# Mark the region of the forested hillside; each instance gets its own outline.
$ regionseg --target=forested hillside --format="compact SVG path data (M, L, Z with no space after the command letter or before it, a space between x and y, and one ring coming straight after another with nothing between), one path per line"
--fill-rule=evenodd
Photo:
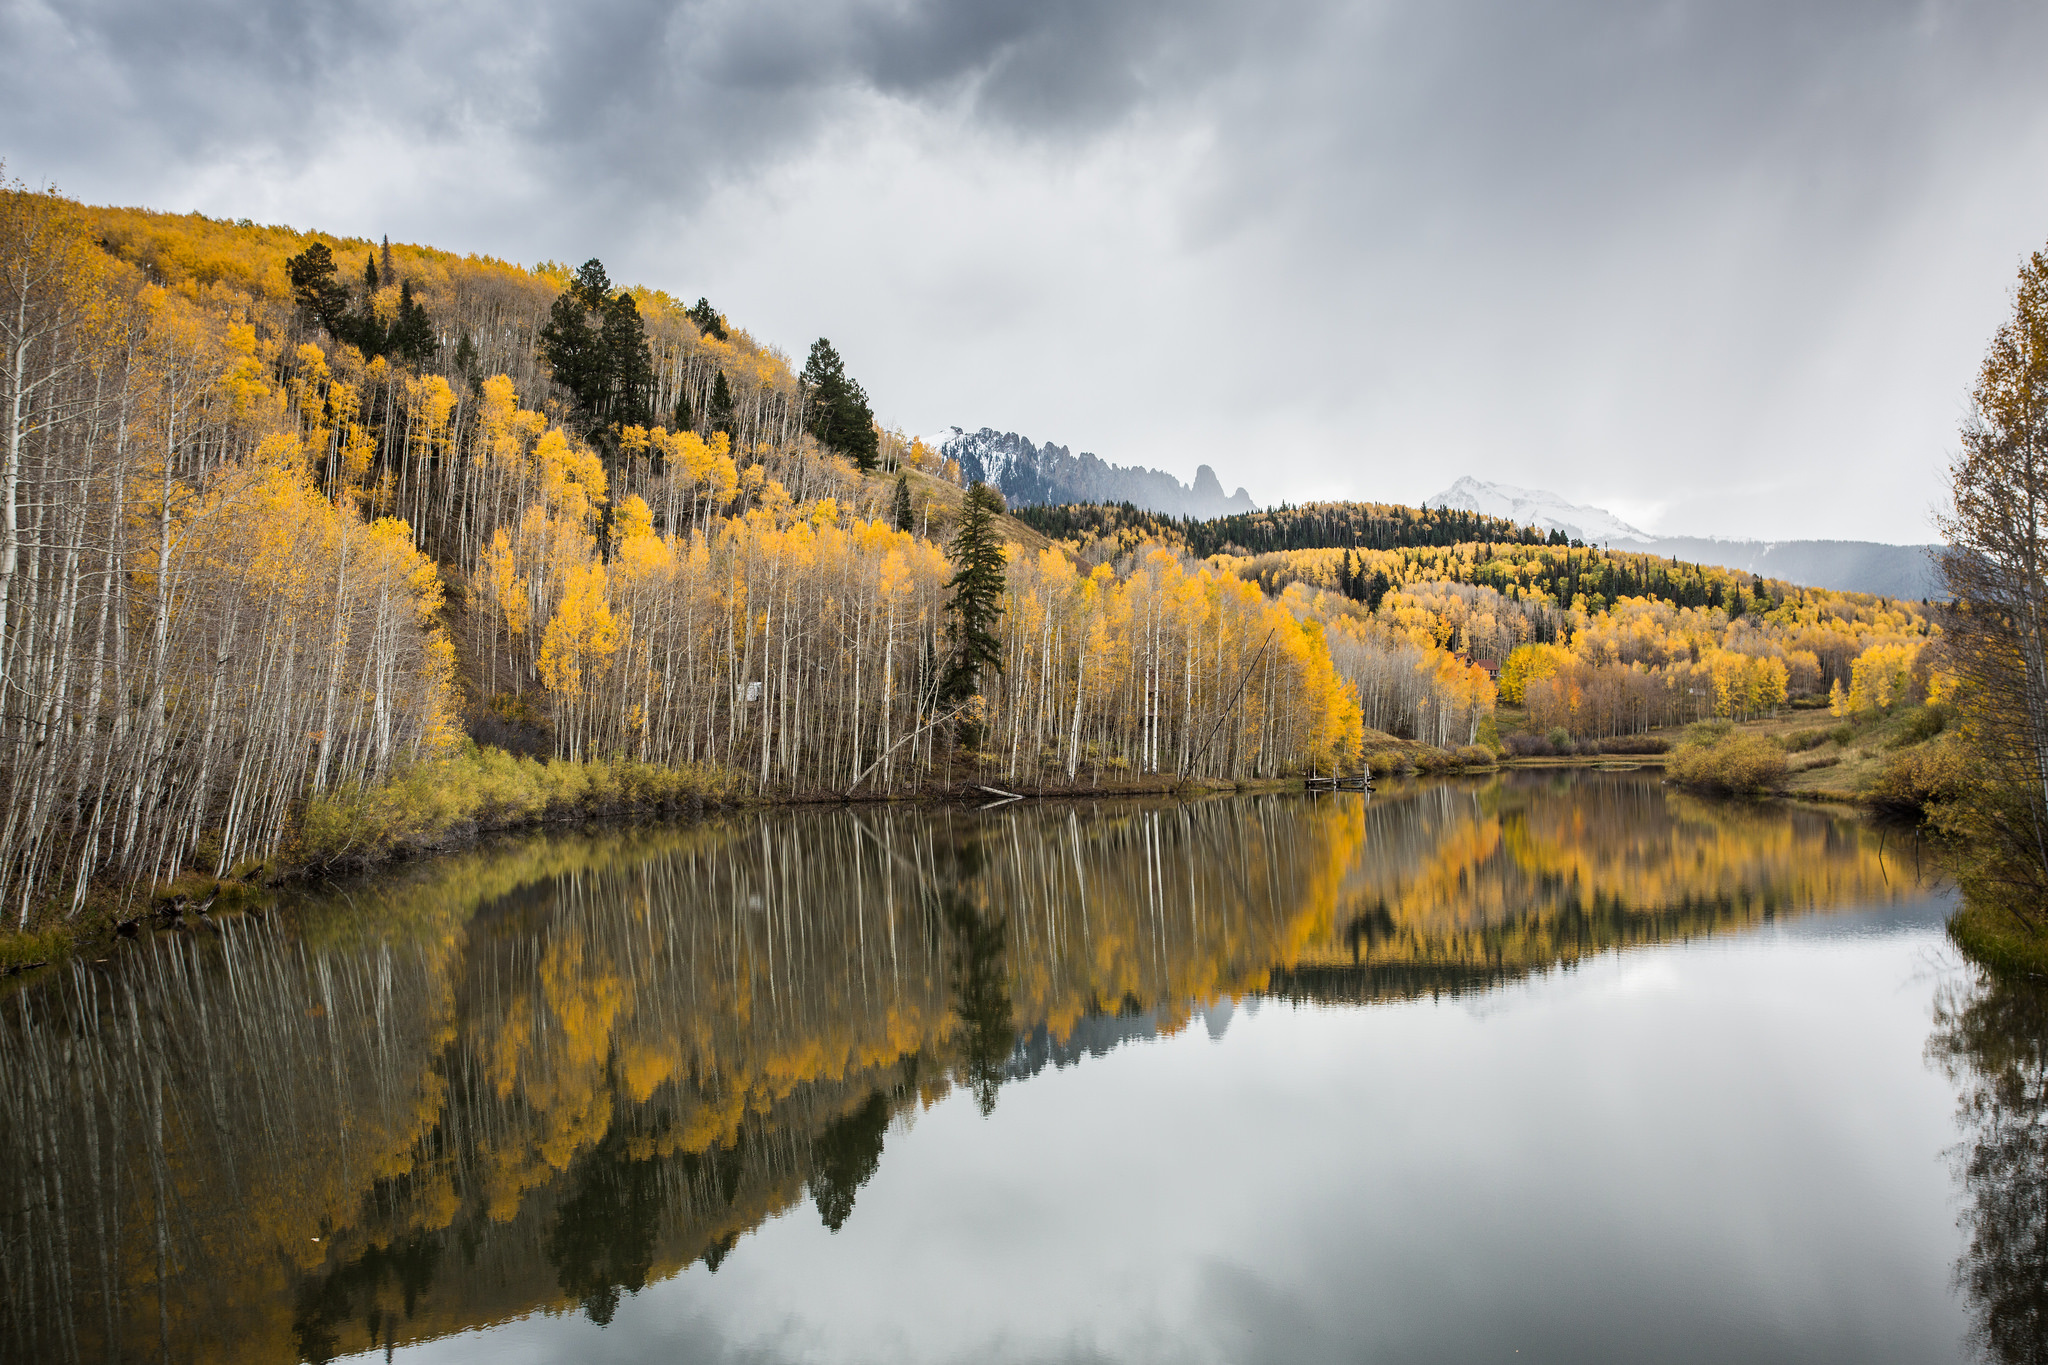
M1654 555L1588 548L1550 532L1462 509L1324 502L1204 521L1162 517L1126 505L1024 508L1016 514L1086 561L1114 561L1141 546L1170 546L1253 583L1303 616L1325 621L1337 670L1358 692L1364 726L1450 744L1462 722L1499 701L1528 709L1531 724L1583 736L1614 736L1717 716L1751 717L1800 699L1826 697L1838 714L1939 700L1946 686L1929 645L1939 636L1935 610L1919 603L1817 589ZM1465 682L1465 661L1488 665L1497 678Z
M937 453L878 430L859 384L822 339L800 371L710 306L610 282L600 263L528 268L416 246L81 204L17 186L0 195L0 344L9 422L0 497L0 743L6 746L0 875L14 923L73 912L98 891L119 901L192 869L212 875L247 869L316 832L326 847L356 847L366 821L438 821L603 791L910 792L984 772L1018 782L1097 784L1150 773L1256 778L1329 765L1357 747L1358 720L1318 630L1234 575L1166 556L1092 573L950 485ZM471 736L556 761L544 770L464 749Z
M227 876L278 856L330 857L461 821L702 795L907 794L974 780L1043 787L1329 773L1390 736L1451 748L1486 737L1496 694L1574 732L1611 734L1713 714L1750 714L1808 693L1888 700L1937 689L1922 610L1640 556L1605 554L1473 513L1330 503L1188 523L1122 508L1027 508L1021 523L939 451L882 428L835 347L818 339L800 370L710 305L611 281L601 264L521 266L412 245L75 203L16 187L0 195L0 372L9 418L0 504L0 742L6 749L0 877L16 925L137 896L188 871Z

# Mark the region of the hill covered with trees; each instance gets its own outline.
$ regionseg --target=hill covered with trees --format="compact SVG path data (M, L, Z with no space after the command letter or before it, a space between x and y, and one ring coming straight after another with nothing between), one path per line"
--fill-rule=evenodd
M1116 507L1005 510L942 452L881 427L837 348L819 338L800 370L710 304L612 280L599 262L527 267L410 244L77 203L17 186L0 193L0 393L10 415L0 496L1 889L16 927L132 900L183 875L252 874L273 860L353 857L455 823L713 797L921 793L973 779L1032 789L1327 773L1397 739L1453 748L1489 738L1498 688L1575 733L1610 734L1714 714L1749 714L1803 694L1895 697L1939 687L1921 651L1935 630L1924 610L1583 546L1470 512L1328 503L1189 522ZM1888 650L1884 686L1857 684L1870 650Z
M1103 784L1159 774L1251 779L1322 767L1357 749L1358 717L1316 628L1239 577L1168 555L1092 573L998 512L965 528L944 458L875 426L866 396L829 340L814 344L802 371L708 304L610 280L601 264L522 266L421 246L73 202L16 186L0 192L0 403L10 414L0 495L1 886L13 925L67 917L96 896L118 905L182 875L252 872L274 857L347 857L452 820L714 793L920 792L982 772L1022 785ZM1006 564L977 594L998 616L958 632L956 563ZM956 655L971 644L983 663L963 682Z

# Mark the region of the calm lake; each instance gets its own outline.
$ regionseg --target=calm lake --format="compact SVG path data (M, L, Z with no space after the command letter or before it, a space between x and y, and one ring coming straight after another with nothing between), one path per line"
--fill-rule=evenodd
M828 809L519 840L276 908L144 938L0 997L0 1355L11 1361L812 1361L2016 1361L2048 1358L2048 1007L2039 993L1988 984L1959 962L1941 930L1951 900L1909 838L1811 808L1696 801L1643 773L1522 773L1359 794L954 809Z

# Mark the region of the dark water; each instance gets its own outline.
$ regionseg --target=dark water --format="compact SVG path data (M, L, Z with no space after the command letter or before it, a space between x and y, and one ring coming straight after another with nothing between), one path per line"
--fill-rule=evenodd
M1912 844L1815 810L1698 803L1636 774L1524 775L1381 794L939 812L872 809L753 816L694 827L531 839L271 913L155 938L0 999L0 1351L8 1360L881 1361L1911 1361L2048 1359L2048 1014L2039 995L1984 984L1945 945L1946 893L1917 877Z

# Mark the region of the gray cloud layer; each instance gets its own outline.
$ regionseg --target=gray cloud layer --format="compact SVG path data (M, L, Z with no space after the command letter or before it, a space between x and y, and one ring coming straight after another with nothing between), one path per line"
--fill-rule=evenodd
M1555 488L1676 531L1924 537L1940 464L2018 255L2048 237L2048 94L2033 68L2048 36L2048 9L2019 3L1537 3L963 3L263 4L11 3L0 14L0 156L83 197L382 232L527 259L602 254L619 274L714 298L792 350L823 330L838 339L890 417L913 425L992 423L1187 472L1203 461L1260 496L1422 496L1462 472Z

